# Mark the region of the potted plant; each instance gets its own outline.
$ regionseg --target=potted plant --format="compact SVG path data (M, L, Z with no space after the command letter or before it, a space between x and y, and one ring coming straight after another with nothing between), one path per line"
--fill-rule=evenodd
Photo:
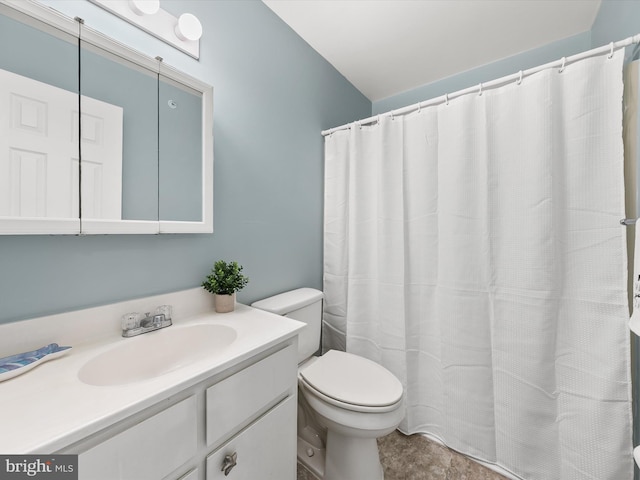
M217 260L211 272L205 279L202 284L203 288L214 295L215 310L219 313L233 312L235 304L235 293L243 288L247 285L249 278L242 274L243 267L234 261L230 262L226 262L223 260Z

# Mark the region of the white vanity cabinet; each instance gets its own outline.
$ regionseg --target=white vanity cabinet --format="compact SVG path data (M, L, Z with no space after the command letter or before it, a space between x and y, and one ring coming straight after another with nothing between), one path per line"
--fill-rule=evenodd
M79 454L79 479L84 480L176 480L254 479L294 480L296 475L297 341L295 337L213 375L178 393L174 393L154 405L59 452Z
M139 479L159 479L174 471L197 454L197 416L195 395L190 397L138 423L85 451L79 455L79 474L82 479L92 480Z
M290 397L271 410L258 421L251 425L207 457L206 464L206 480L265 480L296 479L296 462L289 461L290 452L296 452L296 439L295 420L297 408L297 398Z
M196 469L192 470L183 476L178 479L179 480L198 480L198 471L199 470Z

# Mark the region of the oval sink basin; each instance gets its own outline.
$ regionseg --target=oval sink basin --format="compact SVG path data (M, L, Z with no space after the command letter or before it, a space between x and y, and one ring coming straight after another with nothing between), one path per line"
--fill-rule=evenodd
M86 384L98 386L121 385L150 379L170 372L216 353L233 343L237 337L237 333L233 328L222 325L205 325L180 327L173 326L124 340L119 345L92 358L78 372L79 379Z

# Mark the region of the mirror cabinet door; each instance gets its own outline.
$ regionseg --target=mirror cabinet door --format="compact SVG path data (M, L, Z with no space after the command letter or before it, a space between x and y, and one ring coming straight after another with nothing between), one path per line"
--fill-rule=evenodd
M78 35L51 26L44 22L20 14L0 4L0 233L25 234L64 233L79 233L79 151L74 124L77 124L79 102L78 67Z
M80 60L81 126L80 130L81 173L81 216L83 233L126 233L133 228L138 233L159 233L158 220L158 85L157 62L155 62L156 71L112 53L82 39L81 31Z
M159 221L196 222L203 222L203 97L202 93L161 74L159 80L159 174Z

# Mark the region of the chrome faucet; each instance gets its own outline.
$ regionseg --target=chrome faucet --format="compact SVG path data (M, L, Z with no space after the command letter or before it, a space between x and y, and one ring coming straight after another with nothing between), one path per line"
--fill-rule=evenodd
M172 325L171 315L172 307L168 304L157 307L153 315L149 311L145 315L136 312L125 314L122 318L122 337L131 337L170 326Z

